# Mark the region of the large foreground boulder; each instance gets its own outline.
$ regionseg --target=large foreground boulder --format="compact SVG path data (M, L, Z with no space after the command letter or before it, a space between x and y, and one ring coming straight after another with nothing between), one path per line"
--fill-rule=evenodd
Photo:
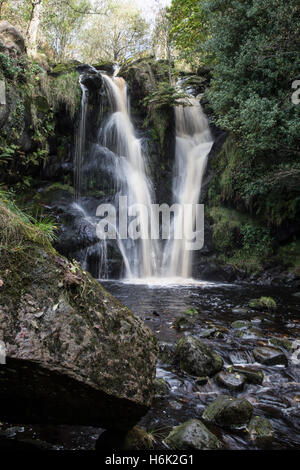
M150 330L126 308L101 287L92 277L78 266L57 255L41 230L21 219L2 204L0 199L0 340L6 344L6 364L0 364L0 420L22 423L52 423L94 425L110 429L127 429L133 426L147 410L151 403L157 350L156 341Z

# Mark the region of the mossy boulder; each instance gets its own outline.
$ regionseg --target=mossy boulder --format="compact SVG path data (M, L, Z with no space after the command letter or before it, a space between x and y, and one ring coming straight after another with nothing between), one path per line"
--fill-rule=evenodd
M0 221L3 228L0 233L1 254L0 259L0 339L5 343L7 364L0 371L0 420L28 423L55 423L93 425L111 429L128 429L136 423L151 405L157 350L156 341L150 330L123 305L112 296L96 281L76 264L71 263L56 253L42 230L0 203Z
M252 441L260 447L264 448L269 446L274 438L274 431L270 422L265 418L254 416L251 420L248 426L248 430L250 439Z
M222 444L216 436L208 430L204 424L199 420L193 419L175 427L168 436L165 441L168 446L172 449L179 450L191 450L195 449L202 450L216 450L221 448Z
M197 376L212 376L221 370L223 365L223 359L216 352L205 343L194 337L190 336L180 339L176 348L176 357L181 369L189 374Z
M277 308L277 305L275 300L271 297L266 297L262 296L262 297L255 299L249 302L249 307L253 309L259 310L263 310L265 309L269 310L273 310Z
M239 428L244 426L248 424L252 416L253 408L252 404L247 400L243 398L233 398L229 396L225 395L220 395L211 403L208 406L204 411L202 417L205 422L213 423L218 425L222 427Z

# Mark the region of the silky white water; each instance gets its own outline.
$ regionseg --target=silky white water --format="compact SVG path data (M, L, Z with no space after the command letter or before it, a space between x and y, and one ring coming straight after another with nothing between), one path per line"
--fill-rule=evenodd
M195 229L196 211L184 211L182 236L179 240L174 237L175 228L180 214L174 215L168 241L151 240L151 230L155 223L157 233L159 223L153 215L152 204L156 201L147 162L147 157L142 148L142 139L138 137L130 116L130 109L126 83L122 77L102 75L112 111L99 129L99 144L105 155L103 163L106 172L111 175L114 183L115 205L118 209L118 196L127 196L128 207L133 206L137 208L136 212L128 215L137 219L138 240L128 237L124 239L120 236L118 222L115 227L116 239L125 267L125 279L135 282L140 279L150 283L184 284L192 282L192 265L194 252L188 249L189 241L185 235ZM173 202L181 206L188 205L193 207L199 202L203 177L206 166L207 158L213 144L207 118L203 112L198 99L191 96L175 107L176 133L175 159L173 173ZM80 206L81 186L81 175L83 166L85 143L87 107L87 90L81 83L82 93L81 113L76 141L75 158L75 191L78 207L85 218L89 218ZM107 242L102 240L86 253L85 263L99 248L99 277L108 274L107 252ZM90 158L94 160L92 152ZM140 210L143 206L146 210Z
M175 110L176 124L176 140L175 161L173 179L173 186L174 202L182 206L188 204L195 206L199 201L201 192L202 181L206 166L207 158L213 144L213 140L209 128L208 121L204 113L198 100L194 97L190 97L183 101L182 105L176 106ZM196 211L185 211L183 222L184 227L182 231L183 235L181 239L171 238L166 245L164 252L162 273L166 277L177 277L185 279L191 277L193 251L188 249L188 241L185 235L195 227L195 223ZM174 225L176 224L176 217L180 216L175 214Z
M112 78L103 74L102 76L105 82L113 111L102 131L102 144L116 154L120 160L115 169L119 172L118 179L122 183L117 196L126 195L128 199L128 206L144 207L148 210L138 210L138 214L140 238L136 240L127 240L122 243L118 237L119 246L125 262L126 270L126 277L130 278L137 277L151 277L157 275L158 265L157 261L158 251L157 242L150 239L150 228L153 197L153 191L149 175L145 156L142 150L141 140L137 136L129 114L127 88L124 79L117 77Z
M79 81L82 93L81 104L79 125L78 130L76 134L75 145L74 172L74 178L75 196L76 200L79 200L81 195L81 186L82 166L84 158L85 145L86 133L86 120L88 104L87 95L87 88Z

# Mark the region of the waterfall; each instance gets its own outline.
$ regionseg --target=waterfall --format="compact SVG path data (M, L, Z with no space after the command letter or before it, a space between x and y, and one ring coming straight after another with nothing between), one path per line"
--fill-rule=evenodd
M128 208L134 208L132 213L126 213L126 222L134 217L135 229L139 236L135 239L121 230L117 221L114 226L118 248L123 260L126 279L148 279L152 282L158 282L164 278L182 280L190 278L192 274L193 251L188 249L189 241L185 234L195 229L196 211L184 211L183 226L183 236L177 240L175 236L175 227L181 214L174 213L169 239L163 242L151 239L151 233L159 233L159 223L156 219L153 207L155 197L148 166L147 155L143 150L143 139L138 136L130 116L130 107L126 83L123 78L102 73L101 76L106 89L110 107L109 115L101 122L97 141L86 150L86 126L88 103L88 93L86 87L80 82L82 93L81 110L75 149L75 188L76 200L75 209L89 223L96 226L97 220L94 213L85 210L81 205L86 203L82 197L85 186L89 187L89 182L99 190L105 187L104 194L115 194L108 199L120 213L119 198L126 196ZM173 173L173 202L181 207L187 205L195 207L200 198L202 181L208 156L213 143L207 119L197 98L191 96L175 107L176 136L175 159ZM108 277L108 266L107 257L112 243L108 240L101 240L87 249L83 263L86 269L93 265L93 272L98 272L99 277Z
M175 110L176 128L176 138L175 159L173 179L173 193L175 197L174 202L182 206L185 204L192 204L193 206L198 203L200 198L202 181L206 165L208 155L212 147L213 143L207 119L198 100L193 97L189 97L182 105L176 106ZM176 277L187 278L191 276L193 251L187 249L187 240L184 235L181 239L172 238L166 245L163 260L163 275L167 277ZM192 229L195 225L195 211L185 212L183 234L187 233L186 229ZM173 226L176 224L177 214L174 219Z
M158 252L157 242L150 238L150 228L153 198L153 189L148 173L146 157L143 152L141 139L136 134L129 112L129 102L125 80L119 77L110 77L104 74L102 76L106 85L112 109L112 113L101 131L101 142L103 146L114 152L119 161L116 166L117 174L115 175L120 183L117 194L116 201L120 195L126 195L128 199L128 207L135 205L138 210L136 214L130 214L138 216L140 237L138 240L122 240L118 237L119 246L125 262L127 277L152 277L157 274L158 266L157 260ZM148 209L143 212L142 207Z
M75 146L74 169L74 178L75 196L76 200L79 200L81 195L81 186L82 168L84 157L85 148L86 132L86 120L88 104L87 95L87 89L82 83L79 78L79 81L82 93L80 113L79 125L75 140Z

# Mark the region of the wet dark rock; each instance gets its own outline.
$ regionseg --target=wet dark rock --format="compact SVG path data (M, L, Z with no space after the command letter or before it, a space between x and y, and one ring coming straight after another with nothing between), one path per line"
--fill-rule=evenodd
M156 378L153 383L155 396L164 396L168 394L169 392L169 387L165 380L162 378Z
M196 382L195 380L196 385L203 386L201 385L206 385L208 381L209 378L207 377L197 377Z
M208 338L214 336L218 331L218 330L214 328L210 328L210 329L201 330L198 335L201 338Z
M173 325L175 329L179 331L181 330L185 330L191 328L195 326L196 320L194 317L183 316L179 316L181 317L177 317L173 322Z
M246 381L247 380L245 375L235 372L220 371L216 376L216 381L222 386L231 390L242 390Z
M175 346L173 343L161 342L159 344L159 359L164 363L169 364L174 362L175 354Z
M280 364L287 365L288 361L286 355L279 349L271 347L259 347L254 349L253 351L253 355L256 361L266 365L278 365Z
M261 385L263 381L264 377L263 372L259 370L256 370L247 366L237 366L233 365L235 366L231 366L229 370L234 373L240 374L244 375L249 383Z
M201 421L193 419L174 428L168 436L165 441L169 448L177 450L190 450L194 449L205 450L214 450L222 448L222 444L215 435L211 433Z
M274 431L270 422L265 418L254 416L251 420L248 426L248 430L250 439L252 441L260 447L265 448L269 447L271 443L274 438Z
M234 398L224 395L220 395L211 403L208 406L204 411L202 417L204 421L216 424L222 427L238 428L248 424L251 418L253 410L253 406L250 402L243 398Z
M293 293L292 295L297 298L300 298L300 292L295 292L297 293Z
M212 376L221 370L223 365L223 360L214 350L204 343L196 338L191 336L180 339L176 348L176 355L180 368L184 371L192 375L199 376Z
M292 349L292 341L286 338L274 338L276 337L269 339L269 342L273 345L281 347L288 351L291 351Z
M251 322L246 320L238 320L231 323L231 327L235 329L246 328L250 326L251 326Z
M250 310L249 309L237 307L237 308L232 309L232 313L242 315L248 314Z

